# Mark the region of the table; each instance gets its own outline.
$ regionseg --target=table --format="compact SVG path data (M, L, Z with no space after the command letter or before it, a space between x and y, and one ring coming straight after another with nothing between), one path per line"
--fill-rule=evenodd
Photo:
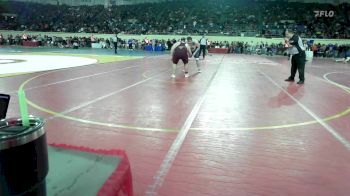
M38 47L39 46L39 42L33 41L23 41L23 46L32 47Z
M101 45L98 41L97 43L91 43L91 47L94 48L102 48L102 43Z
M209 53L219 53L224 54L228 53L228 49L226 48L210 48L208 49Z

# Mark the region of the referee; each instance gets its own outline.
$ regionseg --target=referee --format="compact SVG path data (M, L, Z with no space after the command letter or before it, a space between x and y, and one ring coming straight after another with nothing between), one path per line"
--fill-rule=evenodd
M116 33L115 36L112 37L114 47L114 51L116 55L117 54L118 40L118 33Z
M305 49L303 45L302 39L297 35L285 29L284 33L285 39L289 47L291 47L290 51L291 59L291 65L292 63L291 70L291 75L284 81L293 82L297 71L298 70L300 80L296 83L299 84L304 84L305 80L304 74L305 68L306 58Z
M202 52L203 52L203 59L205 58L206 52L207 40L204 34L201 39L199 41L200 46L199 55L199 57Z

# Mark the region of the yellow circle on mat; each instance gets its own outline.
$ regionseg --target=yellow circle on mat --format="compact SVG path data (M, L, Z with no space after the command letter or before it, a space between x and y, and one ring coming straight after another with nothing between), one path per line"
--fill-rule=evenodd
M60 117L61 118L78 122L96 125L110 127L127 129L131 130L146 131L155 131L172 132L176 132L180 129L172 128L163 128L141 127L132 125L122 124L115 124L111 123L99 122L88 120L83 119L67 115L53 111L47 108L42 107L34 103L27 99L27 103L34 108L38 110L52 115L56 117ZM190 130L264 130L279 129L295 127L304 126L319 123L315 120L310 121L280 125L249 127L225 128L207 128L209 129L203 128L190 128ZM330 121L341 117L347 115L350 111L350 107L340 112L331 116L326 117L321 120L325 121ZM22 83L18 90L24 90L25 85L26 85L31 81L44 75L54 72L55 71L44 73L37 76L31 78ZM348 93L350 93L350 88L341 85L335 82L331 82L327 80L326 82L336 86L344 90Z

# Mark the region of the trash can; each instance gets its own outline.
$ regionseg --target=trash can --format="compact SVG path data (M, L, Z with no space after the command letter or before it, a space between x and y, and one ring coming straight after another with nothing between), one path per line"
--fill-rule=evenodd
M22 119L5 119L0 121L0 196L17 195L26 196L30 195L37 196L46 196L46 186L45 179L48 173L48 158L46 136L44 129L44 122L41 118L32 117L28 118L31 126L27 127L22 126Z
M306 60L308 61L312 61L313 59L313 51L308 50L306 51L305 52L306 56Z

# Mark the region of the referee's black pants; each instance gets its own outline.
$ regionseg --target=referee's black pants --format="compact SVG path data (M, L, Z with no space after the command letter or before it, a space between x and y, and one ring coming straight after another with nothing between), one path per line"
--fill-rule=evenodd
M203 50L203 60L205 57L206 49L206 45L200 45L199 57Z
M291 65L292 63L291 70L291 76L288 78L293 79L294 79L295 76L298 69L299 77L300 81L305 81L304 70L305 72L306 55L304 51L297 54L293 55L292 54Z
M113 42L114 46L115 54L117 54L117 50L118 44L117 42Z

